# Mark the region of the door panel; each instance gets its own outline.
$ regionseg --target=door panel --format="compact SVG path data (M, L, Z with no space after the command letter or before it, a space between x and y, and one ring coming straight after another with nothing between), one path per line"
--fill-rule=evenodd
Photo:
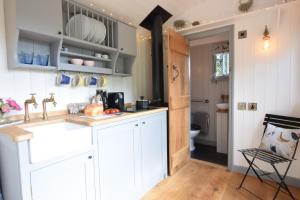
M60 162L32 172L30 176L31 180L32 200L64 200L68 199L77 200L95 200L95 187L94 166L92 156L93 158L93 153L89 154L84 154L80 156L75 157L71 159Z
M54 35L58 35L58 33L62 31L62 0L16 0L17 27L18 28L27 30L39 33Z
M169 172L171 176L186 163L190 156L189 149L189 109L190 105L189 82L189 49L188 42L181 36L174 31L169 28L167 39L167 52L168 74L168 81L169 103Z
M100 170L100 181L101 199L108 200L131 199L136 199L136 195L137 183L136 178L138 178L135 173L136 169L136 161L139 157L136 152L138 151L135 144L136 143L135 138L138 138L140 131L138 125L138 121L119 125L103 129L100 129L98 134L99 156L100 160L99 164Z
M162 123L163 121L160 116L155 116L142 120L141 134L142 166L142 180L145 191L148 191L164 178L163 159L163 127Z

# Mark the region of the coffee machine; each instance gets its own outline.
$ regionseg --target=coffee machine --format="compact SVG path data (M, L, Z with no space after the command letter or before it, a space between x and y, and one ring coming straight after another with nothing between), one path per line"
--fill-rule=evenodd
M108 107L111 108L116 108L120 110L121 111L125 111L124 97L124 93L122 92L111 92L113 93L108 93Z

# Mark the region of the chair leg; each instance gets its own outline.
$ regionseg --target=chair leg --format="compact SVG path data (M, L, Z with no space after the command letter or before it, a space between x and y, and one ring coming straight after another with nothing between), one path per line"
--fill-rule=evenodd
M286 183L285 184L285 179L287 175L289 169L291 165L292 161L291 160L283 176L282 177L274 164L271 164L275 171L277 175L280 180L279 186L277 190L273 199L274 200L276 199L279 193L281 188L284 187L285 190L289 193L290 197L294 200L296 200L296 199L291 192L288 187Z
M263 182L261 178L259 176L255 169L253 167L254 161L256 157L255 155L251 161L246 157L247 156L243 153L242 153L247 162L248 162L249 166L242 180L242 182L241 182L239 187L237 188L239 189L241 188L251 168L253 170L257 177L261 182Z

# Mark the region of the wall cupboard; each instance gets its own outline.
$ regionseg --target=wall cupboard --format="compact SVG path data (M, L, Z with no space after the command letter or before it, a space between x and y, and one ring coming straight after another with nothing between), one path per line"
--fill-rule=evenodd
M7 46L8 66L11 69L28 69L51 70L81 72L105 74L111 75L130 76L132 71L131 69L136 55L136 28L118 21L97 11L71 0L12 0L8 1L4 1L5 11L5 18ZM77 17L86 17L90 20L90 29L94 31L89 37L83 37L82 32L86 30L89 26L84 25L73 19ZM94 39L95 35L99 36L100 32L95 32L95 21L102 23L106 30L105 39L101 42ZM95 66L74 65L69 62L73 58L78 58L95 61ZM96 52L108 56L103 58L95 56ZM73 32L72 31L71 23L74 23Z

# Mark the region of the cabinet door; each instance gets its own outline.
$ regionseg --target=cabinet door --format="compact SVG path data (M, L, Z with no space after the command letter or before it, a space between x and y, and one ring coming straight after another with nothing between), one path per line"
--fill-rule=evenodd
M95 200L95 190L94 167L94 162L92 154L83 154L83 155L51 165L41 169L31 172L32 200L64 200L68 199L77 200Z
M15 0L16 2L17 28L23 29L39 33L53 35L58 35L62 30L62 0Z
M128 200L132 200L136 199L137 189L136 174L138 170L136 170L136 164L135 160L139 158L136 139L139 133L138 122L122 124L107 128L98 130L98 139L99 157L100 179L100 187L101 199L106 200L121 200L119 199Z
M136 36L136 29L121 22L118 22L118 47L120 52L126 54L133 55L135 56L137 51Z
M142 120L141 133L141 141L142 163L142 183L145 191L149 190L163 179L165 175L165 166L164 159L166 162L166 143L166 128L166 124L163 115L157 115L152 117L146 118Z

